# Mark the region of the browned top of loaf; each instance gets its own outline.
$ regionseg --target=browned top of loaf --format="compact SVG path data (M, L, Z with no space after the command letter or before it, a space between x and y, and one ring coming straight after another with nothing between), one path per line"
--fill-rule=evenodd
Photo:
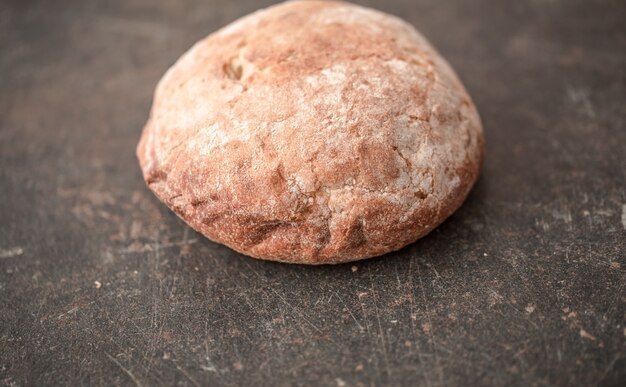
M211 239L254 257L292 262L315 263L343 262L383 254L413 242L439 224L461 204L478 174L482 157L482 130L475 107L453 71L416 30L400 19L369 9L338 2L299 1L281 4L246 16L198 42L164 76L156 90L152 111L137 151L146 181L152 190L184 220Z

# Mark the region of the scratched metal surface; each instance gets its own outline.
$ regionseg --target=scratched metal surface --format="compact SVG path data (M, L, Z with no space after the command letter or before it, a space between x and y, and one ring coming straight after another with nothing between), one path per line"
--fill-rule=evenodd
M373 6L402 16L423 31L458 70L483 115L488 148L482 177L464 206L430 236L396 253L352 265L328 267L291 266L252 260L202 238L183 224L145 189L133 152L150 105L153 88L162 74L193 42L226 23L266 4L249 1L31 1L3 0L0 9L0 385L316 385L624 385L626 381L626 191L626 53L625 4L620 1L416 1L370 1Z

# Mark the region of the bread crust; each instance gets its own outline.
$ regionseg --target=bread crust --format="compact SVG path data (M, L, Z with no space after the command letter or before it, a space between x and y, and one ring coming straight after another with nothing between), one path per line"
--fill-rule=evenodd
M156 88L152 110L136 151L148 187L171 209L196 230L213 240L255 258L306 264L342 263L375 256L402 248L430 232L461 205L478 176L483 156L483 135L479 117L473 103L452 69L415 29L398 18L377 11L342 2L300 1L285 3L245 16L198 42L169 69Z

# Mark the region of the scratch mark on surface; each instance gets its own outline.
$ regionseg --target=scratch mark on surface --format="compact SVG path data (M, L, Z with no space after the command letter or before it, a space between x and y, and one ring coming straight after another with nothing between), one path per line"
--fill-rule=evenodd
M69 314L71 314L77 312L79 309L87 307L95 303L95 301L92 301L85 305L79 305L72 308L66 312L61 314L56 318L59 319Z
M160 258L160 252L157 248L154 252L154 261L153 272L154 280L159 280L159 291L155 294L154 287L152 292L153 306L152 304L153 311L151 321L151 328L154 329L158 328L158 334L150 341L145 354L144 357L149 353L152 355L148 357L147 368L149 371L152 366L153 360L157 350L158 345L160 341L163 329L163 321L158 325L158 300L161 290L162 280L158 278L158 269ZM156 237L157 245L160 238L160 231L157 230Z
M551 212L554 219L563 221L566 225L571 225L572 222L572 217L571 212L567 209L563 210L553 209Z
M622 206L622 210L621 219L622 225L625 231L626 229L626 204L623 204Z
M173 362L177 369L178 370L189 380L191 381L194 386L199 387L200 387L200 384L194 379L181 367L178 364L175 360L171 361Z
M616 309L621 301L623 292L623 289L626 285L626 281L622 280L616 293L608 307L605 316L609 316L613 314ZM624 336L626 336L626 328L624 328Z
M408 269L410 292L410 309L411 313L410 318L413 337L419 361L424 365L424 358L425 354L420 350L419 341L417 340L418 336L415 325L415 321L417 320L417 314L415 310L415 299L414 290L415 288L413 278L413 268L412 270L413 262L412 258L409 262L409 271ZM431 382L428 376L427 377L428 373L424 372L423 377L426 383L426 386L431 387Z
M308 319L304 313L300 311L292 305L282 296L272 288L270 287L270 291L276 295L279 299L293 310L300 318L311 326L318 333L322 334L321 330L314 324ZM253 269L251 265L247 261L246 264L255 275L262 281L266 282L266 279L260 275L257 271ZM261 296L261 300L262 304L264 310L265 309L265 305L263 296L264 292ZM283 324L285 324L284 318L283 314Z
M77 306L73 308L64 313L63 313L56 318L59 319L68 314L70 314L75 312L80 308Z
M367 317L365 306L363 302L363 298L368 296L368 292L358 292L357 295L364 319L365 319L365 325L369 341L373 343L369 320ZM379 367L378 356L374 356L374 365L377 375L381 374ZM376 353L373 354L376 355Z
M157 251L170 248L177 247L184 247L188 246L197 242L197 239L190 239L176 242L162 243L158 242L158 241L152 244L143 244L137 241L134 242L127 247L123 249L118 250L117 252L123 254L130 254L148 252L153 251Z
M380 315L379 310L377 304L377 295L375 291L372 277L371 272L371 268L368 268L368 272L370 281L371 291L374 296L373 303L377 320L379 333L381 341L381 346L388 376L391 376L391 371L389 365L389 361L387 349L384 334L380 320Z
M154 259L153 273L155 279L158 279L158 269L160 258L160 253L159 249L154 250L155 254ZM156 328L157 315L157 311L158 307L157 305L158 295L155 295L153 291L153 323L151 327ZM158 245L160 237L160 231L158 231L156 236L157 244ZM159 278L159 294L161 289L161 281Z
M443 371L440 363L440 359L437 352L436 345L435 337L432 328L433 327L431 318L430 309L426 300L425 291L421 275L421 271L418 263L417 268L418 276L423 300L426 311L427 321L428 319L429 328L427 333L430 339L433 344L433 353L435 358L435 362L437 366L437 370L438 372L440 385L443 385Z
M207 363L207 365L200 365L200 368L205 371L216 373L218 373L217 369L213 363L212 362L210 357L209 342L209 334L208 323L209 322L205 321L205 338L204 342L206 354L205 352L205 359Z
M169 289L169 298L173 298L176 290L176 285L179 277L178 277L182 263L183 258L186 254L186 250L190 245L188 241L189 228L187 226L184 230L182 239L181 243L181 247L176 261L176 267L173 274L169 276L170 280L167 289Z
M365 327L368 334L368 338L369 336L371 340L371 333L369 327L366 310L364 305L362 301L362 298L367 296L367 292L359 292L357 295L364 319L365 319Z
M136 386L141 387L142 387L142 385L129 369L125 368L120 362L107 352L105 350L105 353L110 360L112 361L128 375L135 384Z
M339 295L337 292L338 291L334 291L335 294L340 301L344 306L352 318L359 328L362 333L364 330L363 326L360 324L348 306Z
M493 289L491 287L487 287L490 291L490 292L498 297L498 301L502 303L516 312L520 315L524 317L524 321L527 322L535 328L540 334L544 340L544 346L545 344L545 339L544 330L536 324L530 316L531 313L528 313L528 309L521 310ZM501 313L502 316L505 317L505 315ZM546 352L547 354L547 347Z
M256 308L255 307L250 300L248 293L242 292L241 295L242 296L244 301L249 307L252 312L255 312Z
M4 249L0 249L0 258L10 258L15 256L19 256L23 254L23 248L21 247L12 247L14 248Z
M401 291L402 289L402 284L399 275L398 269L398 265L396 262L396 266L395 264L394 268L396 276L396 278L398 285L398 291Z
M414 339L417 339L417 336L415 326L415 322L417 315L415 312L415 299L413 290L414 288L413 278L412 271L412 264L413 260L411 259L409 262L409 271L408 269L410 292L410 320Z
M614 214L613 210L609 209L599 209L594 211L594 215L597 215L605 217L609 217L613 215Z
M588 91L580 88L575 88L570 86L567 90L568 95L571 101L575 103L580 104L583 108L586 114L590 118L595 118L596 114L593 105L590 100Z
M601 383L606 377L613 368L616 362L621 358L621 354L617 354L613 359L608 365L604 371L597 384L597 385L601 385L603 383Z
M320 329L308 319L307 319L305 315L289 303L286 299L273 289L270 288L271 291L288 306L301 318L306 322L316 331L321 334L322 333Z

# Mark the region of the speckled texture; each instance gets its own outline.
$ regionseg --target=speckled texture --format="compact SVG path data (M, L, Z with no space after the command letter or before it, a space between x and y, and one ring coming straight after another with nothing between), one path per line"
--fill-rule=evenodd
M481 123L474 105L451 68L413 27L393 16L346 3L301 1L286 3L250 14L200 41L169 70L158 85L151 114L137 151L146 182L155 194L191 226L209 238L248 255L264 259L311 264L344 262L375 256L401 248L431 231L460 206L476 179L482 160L483 144Z
M2 1L0 18L0 386L309 386L530 387L623 386L626 379L626 251L626 129L626 39L626 2L619 0L502 1L370 0L363 3L399 16L421 29L458 72L480 110L487 147L481 175L462 207L426 237L394 253L345 265L288 265L248 258L193 231L146 188L134 153L152 100L155 84L186 48L216 29L261 7L259 0L81 0L35 1Z

